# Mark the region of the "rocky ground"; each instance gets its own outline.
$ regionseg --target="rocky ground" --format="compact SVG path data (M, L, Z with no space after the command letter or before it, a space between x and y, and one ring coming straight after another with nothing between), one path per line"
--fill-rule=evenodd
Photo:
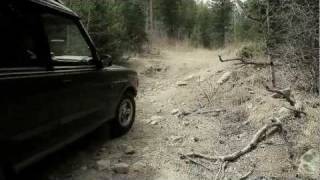
M136 122L132 130L126 136L116 139L109 139L101 132L95 133L38 164L25 172L24 176L34 179L67 180L161 180L210 180L216 177L220 167L218 163L194 159L207 167L205 168L180 158L180 154L194 152L212 156L228 154L239 150L248 144L255 133L273 117L281 118L286 135L285 139L277 133L267 138L259 144L257 148L228 165L225 170L225 179L240 179L246 175L251 179L292 179L299 178L303 179L307 176L320 179L320 157L319 153L320 135L320 100L314 97L288 90L297 101L302 103L303 111L308 113L300 118L294 117L294 113L286 108L291 106L281 96L277 97L265 89L265 85L268 80L268 68L256 66L241 66L230 63L222 63L218 60L217 55L222 55L226 58L235 56L236 47L214 51L198 49L176 47L162 48L151 55L138 57L131 60L125 65L137 70L140 77L140 87L137 99L137 115Z

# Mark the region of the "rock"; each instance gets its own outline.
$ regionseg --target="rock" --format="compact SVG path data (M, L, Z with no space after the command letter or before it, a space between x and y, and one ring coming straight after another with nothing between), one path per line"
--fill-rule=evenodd
M224 72L223 70L219 70L215 73L218 74L220 74Z
M171 112L172 115L175 115L179 113L181 111L178 109L173 109Z
M219 116L220 114L221 113L216 111L212 113L212 116L215 117Z
M153 116L152 115L151 120L160 120L158 121L165 119L161 116Z
M121 174L127 174L129 171L129 165L125 163L120 163L116 164L112 166L112 170L116 173Z
M191 113L184 110L180 110L178 114L177 113L178 118L182 118L191 114Z
M100 152L105 152L107 149L104 147L103 146L100 150Z
M88 167L87 166L83 166L80 168L83 172L84 171L88 170Z
M152 116L148 122L152 125L156 125L159 124L160 120L161 121L165 119L161 116Z
M250 120L246 120L248 121L244 121L242 124L242 126L245 126L250 124Z
M189 81L195 78L195 76L194 75L190 75L183 80L185 81Z
M146 164L142 162L137 162L135 163L131 166L131 169L136 172L143 172L145 170Z
M110 168L110 163L111 165L110 160L100 160L96 162L98 166L98 170L101 171L105 170Z
M252 109L253 108L253 104L251 103L250 102L247 106L248 109Z
M280 121L286 119L287 119L294 116L294 113L290 110L284 107L282 107L278 112L278 119L279 117Z
M318 150L314 149L311 149L301 156L298 170L299 174L300 175L305 178L309 178L320 179L320 153Z
M304 111L304 106L302 102L300 101L296 101L295 108L296 110L300 111Z
M233 73L229 71L225 73L221 76L221 78L216 82L220 85L221 85L229 80L232 74Z
M290 96L291 94L291 89L289 88L285 88L287 89L283 89L279 91L284 94L286 96ZM278 93L275 93L271 95L271 97L276 99L280 98L284 98L282 97L284 96Z
M249 178L248 180L277 180L277 178L273 177L260 176L258 177Z
M132 146L127 146L125 152L125 154L130 155L134 154L136 152Z
M201 140L197 137L194 137L193 140L195 142L199 142Z
M281 94L275 93L270 96L273 98L278 99L283 97Z
M153 122L152 120L150 124L153 125L158 125L159 123L159 121L155 120L153 120Z
M255 100L256 103L260 104L262 104L260 103L264 101L262 97L257 97Z
M161 67L155 67L154 70L158 72L160 72L164 69Z
M179 81L175 84L178 86L187 86L189 84L187 82L183 81Z
M185 126L189 126L191 124L188 122L183 122L184 127Z
M314 108L318 108L320 106L320 102L315 102L313 103L312 103L311 107Z
M182 143L183 141L183 137L181 136L171 136L171 138L169 139L171 139L173 143Z
M202 74L199 78L200 83L201 82L206 81L207 78L203 75Z
M285 88L287 89L282 89L281 92L286 96L290 96L291 94L291 89L289 88Z

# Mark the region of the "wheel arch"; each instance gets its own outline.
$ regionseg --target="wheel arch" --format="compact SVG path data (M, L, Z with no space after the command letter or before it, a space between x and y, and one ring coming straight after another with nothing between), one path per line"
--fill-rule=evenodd
M121 94L124 95L127 93L134 95L136 98L137 94L137 91L134 87L130 86L126 88L125 88L124 92Z

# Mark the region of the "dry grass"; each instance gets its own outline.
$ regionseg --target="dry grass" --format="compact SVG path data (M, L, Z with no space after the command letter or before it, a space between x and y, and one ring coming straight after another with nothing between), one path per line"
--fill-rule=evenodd
M242 106L240 107L234 108L223 115L222 119L225 121L235 123L240 123L245 122L248 118L250 114L246 108Z

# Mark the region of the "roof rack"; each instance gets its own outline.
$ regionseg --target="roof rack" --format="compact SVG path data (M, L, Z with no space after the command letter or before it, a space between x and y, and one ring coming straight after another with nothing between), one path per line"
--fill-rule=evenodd
M58 10L58 11L66 13L75 17L79 18L79 16L77 14L67 7L65 5L62 0L27 0L47 7L49 7L53 9Z
M61 4L63 4L65 3L61 0L53 0Z

